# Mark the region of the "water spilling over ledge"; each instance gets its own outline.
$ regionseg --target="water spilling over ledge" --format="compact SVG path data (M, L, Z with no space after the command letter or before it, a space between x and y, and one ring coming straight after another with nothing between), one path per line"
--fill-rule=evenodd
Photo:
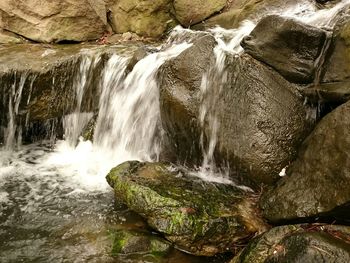
M267 230L258 204L260 183L274 185L277 191L289 191L291 174L311 173L313 159L321 158L312 151L322 139L328 148L342 140L344 148L337 151L340 160L345 160L347 143L346 131L342 129L348 120L340 121L338 115L347 115L347 105L331 112L332 116L323 119L312 134L312 129L324 115L343 102L344 98L332 97L332 105L328 100L306 92L334 85L347 85L346 66L340 64L342 75L329 65L339 60L338 52L344 52L343 38L346 34L347 9L349 2L344 0L321 7L309 1L283 4L256 14L233 29L213 28L204 32L176 27L164 44L144 46L136 44L97 46L92 44L74 45L38 45L0 46L0 138L3 144L0 150L0 241L0 261L11 262L21 259L42 262L73 262L79 254L81 261L103 262L158 261L151 252L127 255L134 247L119 247L118 236L136 235L129 240L145 240L151 236L159 241L164 236L168 241L157 247L157 253L168 253L171 246L189 253L210 256L227 251L235 253L244 245L250 236ZM265 194L261 201L265 218L276 224L289 220L314 221L314 217L348 220L344 210L349 199L344 190L341 195L335 190L336 198L326 206L309 196L307 201L318 205L318 211L303 211L304 207L297 207L294 213L280 209L276 212L273 206L284 207L284 198L291 207L299 205L277 192ZM228 258L195 258L173 250L163 260L174 262L226 262ZM317 175L325 171L338 171L339 164L322 159L327 168L314 166ZM327 137L327 120L337 125L336 139ZM104 177L114 167L107 182L114 188L116 200ZM300 180L307 185L316 178L309 176ZM333 152L321 148L317 151L325 156ZM318 186L334 191L320 180ZM340 172L340 177L346 181L347 174ZM294 165L295 157L303 170ZM234 262L245 262L241 256ZM319 139L304 139L309 135ZM278 178L282 169L284 178ZM323 107L317 108L314 101Z

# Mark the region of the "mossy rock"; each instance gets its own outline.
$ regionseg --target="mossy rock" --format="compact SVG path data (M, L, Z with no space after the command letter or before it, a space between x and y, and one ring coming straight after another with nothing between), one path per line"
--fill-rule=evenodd
M259 216L259 212L254 203L254 196L251 192L247 192L236 186L205 182L195 177L188 175L184 170L162 163L153 163L130 161L113 168L107 176L107 180L114 189L116 198L124 203L132 210L144 217L150 226L162 234L179 248L193 254L211 256L217 253L227 252L252 235L265 229L265 225Z
M287 225L274 228L251 241L248 246L235 257L230 263L276 263L283 262L294 263L301 262L328 263L332 262L337 263L345 263L350 262L350 228L345 226L323 225Z
M172 246L169 242L157 236L144 232L132 230L113 230L115 231L110 231L110 235L113 240L113 246L111 252L113 256L119 255L138 254L152 255L156 257L164 256L168 254Z

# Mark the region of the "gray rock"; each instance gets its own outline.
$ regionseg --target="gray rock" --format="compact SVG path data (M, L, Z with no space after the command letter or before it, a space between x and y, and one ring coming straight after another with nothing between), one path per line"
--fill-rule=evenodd
M322 55L322 51L326 40L326 32L322 30L302 23L292 19L281 17L276 15L272 15L264 18L260 21L250 35L244 38L241 44L247 53L251 55L255 58L271 66L289 81L296 83L311 83L314 79L318 58Z
M281 262L296 263L307 262L328 263L332 262L337 263L346 263L350 261L350 245L349 241L350 235L350 227L331 225L287 225L273 228L262 235L252 240L245 249L238 254L230 263L276 263Z
M347 102L324 117L319 123L314 130L304 142L296 160L287 171L287 176L281 179L273 189L262 196L261 205L264 214L267 219L274 223L287 220L303 219L317 217L325 217L350 221L350 215L348 212L350 201L350 160L349 156L350 148L350 103Z
M229 56L226 63L227 82L221 87L214 81L206 97L216 99L210 109L214 111L220 124L218 131L215 155L218 162L230 164L232 175L238 175L259 184L262 182L272 184L279 178L278 174L293 158L299 145L305 137L309 127L302 99L295 86L287 81L274 71L248 56L248 54L238 58ZM200 161L202 156L199 145L200 130L199 125L199 112L201 100L201 94L200 87L203 74L207 72L209 67L215 60L212 49L216 45L214 39L210 36L204 36L196 39L193 46L186 50L176 58L164 64L161 70L160 93L162 123L178 159L189 164ZM207 138L210 131L206 122L204 128Z

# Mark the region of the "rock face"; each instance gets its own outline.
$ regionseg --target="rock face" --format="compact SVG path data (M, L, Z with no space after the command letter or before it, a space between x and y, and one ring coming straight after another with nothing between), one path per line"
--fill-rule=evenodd
M285 220L301 219L324 216L344 220L350 220L350 216L348 212L350 201L350 160L349 156L350 148L350 103L347 102L323 118L314 130L305 141L302 146L297 159L290 167L287 171L287 176L279 181L276 187L262 197L261 205L264 211L265 217L272 222L277 222Z
M42 1L36 0L32 1L18 0L2 0L0 4L0 27L14 33L34 41L41 42L79 41L83 41L97 39L104 33L107 25L105 4L103 0L81 0L71 1L67 0L57 1L52 1L46 0Z
M2 31L0 27L0 44L14 44L23 43L24 41L24 39L23 39L17 35L13 34L14 33L7 32L3 30Z
M286 18L275 15L271 15L264 18L260 21L250 35L245 37L241 44L248 54L272 67L288 80L295 83L309 83L313 81L318 59L321 55L326 39L326 32L322 30L291 19Z
M226 5L227 0L214 0L210 1L200 0L174 0L174 7L175 15L177 19L183 26L187 27L191 25L195 24L222 10Z
M159 163L142 163L135 161L131 161L122 164L111 170L106 179L114 189L116 198L122 201L132 210L144 217L150 226L162 234L177 247L181 249L197 255L212 255L232 249L234 245L253 234L264 230L265 224L259 219L258 212L254 206L251 193L234 186L205 182L192 176L186 175L182 170Z
M350 227L327 225L288 225L274 228L260 236L252 240L246 248L229 263L260 263L287 262L291 263L304 262L311 262L326 263L330 262L345 263L350 261Z
M159 37L165 33L169 29L176 24L174 20L170 15L171 1L169 0L142 1L138 0L122 0L117 2L110 7L111 12L110 15L110 19L113 30L117 33L122 33L130 31L142 36L151 37Z
M211 36L206 36L196 39L193 45L179 56L163 65L160 84L161 91L160 96L162 122L178 158L182 161L200 159L199 141L200 133L199 117L200 105L208 98L217 98L209 107L215 114L219 124L215 154L217 161L230 164L231 171L251 180L257 184L264 182L270 184L276 180L280 171L291 161L298 145L303 140L308 129L308 124L302 98L297 92L295 87L284 79L277 73L247 55L237 58L229 56L226 61L225 72L221 77L215 76L215 69L210 73L212 78L218 80L209 84L210 89L206 94L204 99L201 99L201 82L203 74L207 72L210 64L216 61L212 51L215 42ZM210 131L206 121L203 128L208 139Z

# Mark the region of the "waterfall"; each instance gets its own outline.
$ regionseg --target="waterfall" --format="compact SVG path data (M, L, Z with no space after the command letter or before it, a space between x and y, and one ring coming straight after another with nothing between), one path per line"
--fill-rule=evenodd
M202 165L196 175L205 180L228 183L231 182L227 179L229 174L228 167L217 167L214 155L215 149L217 145L217 133L220 128L220 123L217 116L216 108L216 104L222 90L227 80L227 73L225 70L225 61L228 54L239 56L244 51L240 45L242 38L250 34L262 16L261 15L249 20L244 20L237 29L232 29L228 30L218 27L214 28L210 30L218 43L214 50L216 60L214 64L210 66L202 78L201 89L201 103L199 111L199 119L201 128L201 133L200 142L202 151L203 159ZM335 18L344 7L350 4L350 0L344 0L330 8L318 10L314 4L308 1L283 10L271 10L263 15L277 14L295 19L310 25L328 29L333 27L336 22ZM321 54L317 72L316 81L319 77L324 56ZM330 43L330 35L329 35L322 53L326 52Z

